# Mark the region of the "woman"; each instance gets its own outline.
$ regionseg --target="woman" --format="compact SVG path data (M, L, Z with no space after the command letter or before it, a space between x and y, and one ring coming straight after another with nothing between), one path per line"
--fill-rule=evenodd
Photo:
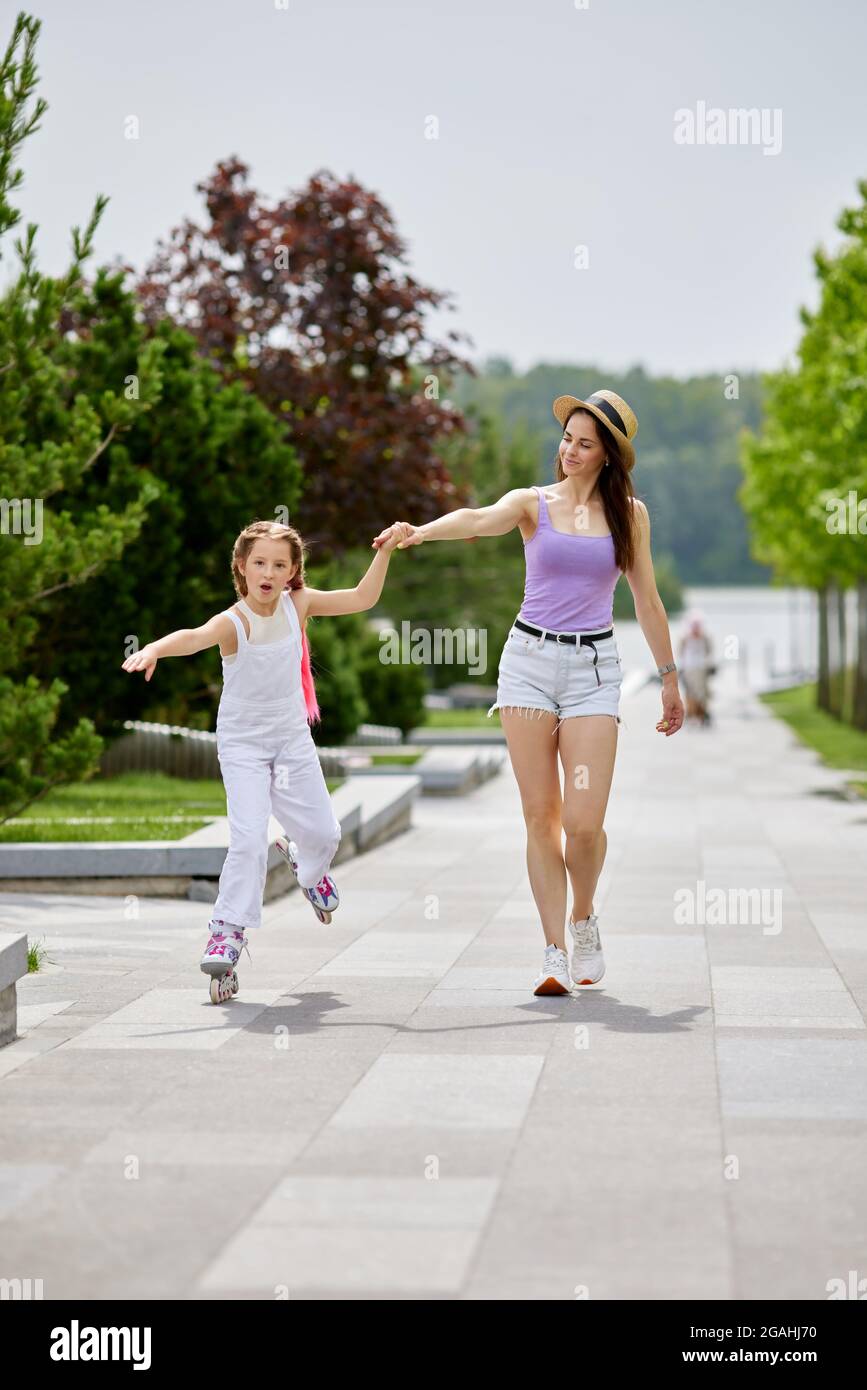
M603 824L616 753L621 667L612 627L614 586L623 571L634 595L636 615L662 677L663 718L655 726L668 737L682 728L683 714L666 613L656 588L650 549L650 523L645 505L633 496L630 479L638 421L628 404L611 390L597 390L585 400L561 395L552 404L562 430L554 485L513 489L489 507L459 509L411 530L398 549L427 541L503 535L518 526L525 545L526 577L524 601L500 657L496 703L504 730L526 821L528 874L546 942L542 968L533 985L536 995L569 993L572 985L596 984L605 967L593 897L608 846ZM574 898L569 924L574 944L570 971L564 923L567 873ZM557 763L558 750L565 774L562 794ZM385 543L386 530L372 544Z
M682 676L686 701L686 720L698 720L703 726L710 723L709 704L709 677L713 671L713 649L711 640L704 628L702 615L696 610L691 610L685 617L685 630L679 645L679 668Z

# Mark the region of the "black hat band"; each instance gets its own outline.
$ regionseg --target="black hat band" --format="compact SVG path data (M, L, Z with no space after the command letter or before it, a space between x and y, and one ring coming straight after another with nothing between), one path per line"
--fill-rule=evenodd
M623 435L628 437L625 425L621 416L606 398L594 394L588 397L586 403L596 406L615 426Z

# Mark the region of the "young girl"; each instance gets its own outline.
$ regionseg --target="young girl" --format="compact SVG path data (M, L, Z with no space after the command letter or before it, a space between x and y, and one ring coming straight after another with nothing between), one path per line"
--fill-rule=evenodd
M122 664L127 672L143 671L149 681L160 657L191 655L218 644L222 655L223 687L216 722L218 760L227 796L230 842L209 927L211 934L200 965L212 978L211 998L216 1002L238 991L235 963L248 942L243 929L259 927L267 867L269 817L272 812L285 828L288 844L278 843L290 862L303 892L325 922L340 899L328 871L341 837L309 725L319 718L305 627L307 617L364 611L373 607L381 595L391 551L411 530L401 522L388 529L368 572L353 589L322 591L305 586L305 545L294 527L258 520L243 529L233 545L232 578L240 602L195 629L181 629L150 643Z

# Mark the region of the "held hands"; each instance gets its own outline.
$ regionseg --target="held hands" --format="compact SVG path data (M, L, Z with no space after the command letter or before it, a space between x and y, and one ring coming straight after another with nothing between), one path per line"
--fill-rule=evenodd
M383 530L372 542L372 547L389 552L397 548L405 548L410 545L421 544L424 538L419 529L406 522L395 522L393 525Z
M152 651L152 645L148 644L138 652L127 658L122 664L122 669L130 673L144 669L146 682L150 680L157 664L158 658Z
M664 681L662 692L663 718L657 723L656 728L658 732L664 733L666 737L676 732L682 727L684 713L681 698L676 682L668 683Z

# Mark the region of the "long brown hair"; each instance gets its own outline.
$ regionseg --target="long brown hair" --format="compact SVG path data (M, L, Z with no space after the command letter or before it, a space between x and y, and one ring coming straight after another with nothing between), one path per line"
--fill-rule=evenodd
M290 548L291 564L297 568L287 587L295 590L305 586L305 573L306 546L298 531L293 527L275 522L258 520L251 523L240 532L233 545L231 568L234 588L239 597L246 597L248 590L247 582L239 566L239 561L246 561L257 540L263 538L287 542ZM305 620L302 630L302 662L301 669L302 685L309 722L313 723L320 719L320 712L315 690Z
M577 407L566 420L564 430L575 413L592 417L608 460L608 466L603 465L597 482L607 522L613 538L616 564L623 573L632 568L635 558L637 515L631 499L635 496L629 472L625 466L616 436L591 412ZM558 450L556 461L556 481L562 481L565 477Z

